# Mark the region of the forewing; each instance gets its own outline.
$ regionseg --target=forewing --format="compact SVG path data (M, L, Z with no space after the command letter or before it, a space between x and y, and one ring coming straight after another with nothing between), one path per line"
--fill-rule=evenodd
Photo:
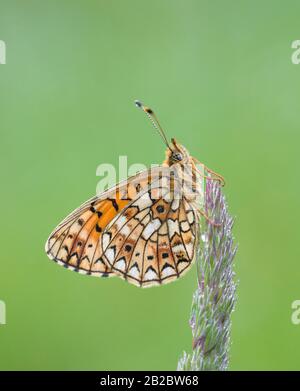
M110 265L102 259L102 249L100 245L100 240L103 232L107 225L117 216L145 189L161 175L160 172L163 168L157 168L139 173L136 175L106 191L99 196L94 197L83 204L63 220L53 232L48 239L46 243L46 251L49 257L58 263L68 268L84 274L89 274L101 276L109 276L113 274Z
M128 204L129 200L113 199L111 199L93 201L87 206L82 207L69 218L60 225L49 238L46 244L46 250L49 257L64 266L82 273L108 276L111 272L110 267L101 260L101 248L99 245L99 239L106 225L114 218L117 213L116 206L121 209Z

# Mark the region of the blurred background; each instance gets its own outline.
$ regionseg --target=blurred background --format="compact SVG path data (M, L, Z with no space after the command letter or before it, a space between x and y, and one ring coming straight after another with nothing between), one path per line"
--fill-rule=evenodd
M196 286L196 268L175 283L158 288L141 290L119 279L101 279L78 275L58 266L44 254L44 244L51 231L69 212L94 194L97 182L96 167L102 163L118 164L119 155L128 155L128 163L161 163L164 157L164 144L141 113L134 107L133 100L139 98L156 111L169 137L175 137L187 147L193 155L226 178L225 192L232 215L236 217L235 236L239 249L235 262L236 275L239 281L237 306L233 316L230 370L300 369L300 327L291 323L291 302L300 298L299 203L299 128L300 66L292 63L292 42L300 38L299 19L300 1L254 0L250 1L158 0L112 0L42 1L0 0L0 39L6 42L6 65L0 65L0 120L1 208L0 299L6 302L7 324L0 326L0 368L4 370L175 370L182 351L191 349L191 331L188 324L192 294Z

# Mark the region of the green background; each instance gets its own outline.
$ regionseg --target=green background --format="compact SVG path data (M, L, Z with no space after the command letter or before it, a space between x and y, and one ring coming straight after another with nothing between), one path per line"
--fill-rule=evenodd
M95 370L175 370L180 353L191 348L191 333L188 323L192 294L196 285L195 268L176 283L143 291L119 279L102 279L82 276L64 269L49 261L43 249L46 238L61 219L81 203L93 195L97 184L96 167L102 163L118 164L118 155L128 155L128 163L160 163L164 157L164 145L141 113L132 104L137 97L155 109L169 136L174 136L188 148L193 155L226 178L225 193L232 213L236 218L235 235L239 248L234 267L239 281L237 306L233 316L232 343L230 366L232 370L263 369L300 369L299 327L291 323L291 302L300 298L299 209L299 127L300 67L291 63L291 42L300 38L299 1L206 1L192 0L32 1L0 0L0 38L7 44L7 65L0 65L1 207L0 299L6 302L7 324L0 327L0 369Z

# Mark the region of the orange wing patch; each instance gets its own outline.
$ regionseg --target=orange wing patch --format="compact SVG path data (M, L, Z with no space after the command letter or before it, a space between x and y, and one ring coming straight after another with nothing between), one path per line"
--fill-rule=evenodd
M120 199L118 192L115 199L107 199L91 202L78 212L76 211L62 222L50 237L46 244L46 250L49 257L68 268L78 271L85 274L104 275L106 276L112 273L109 265L102 260L101 253L100 238L104 229L123 208L129 203L130 199Z

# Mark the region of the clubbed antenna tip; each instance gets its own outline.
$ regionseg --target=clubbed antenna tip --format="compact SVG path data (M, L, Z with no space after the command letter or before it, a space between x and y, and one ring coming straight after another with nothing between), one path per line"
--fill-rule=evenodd
M158 132L162 138L168 148L170 148L169 145L168 141L164 132L157 118L152 109L148 107L143 105L141 101L137 100L134 101L134 102L136 106L137 107L144 111L148 117L154 127Z
M142 108L143 105L142 104L139 100L135 100L134 102L136 106L136 107L141 108Z

